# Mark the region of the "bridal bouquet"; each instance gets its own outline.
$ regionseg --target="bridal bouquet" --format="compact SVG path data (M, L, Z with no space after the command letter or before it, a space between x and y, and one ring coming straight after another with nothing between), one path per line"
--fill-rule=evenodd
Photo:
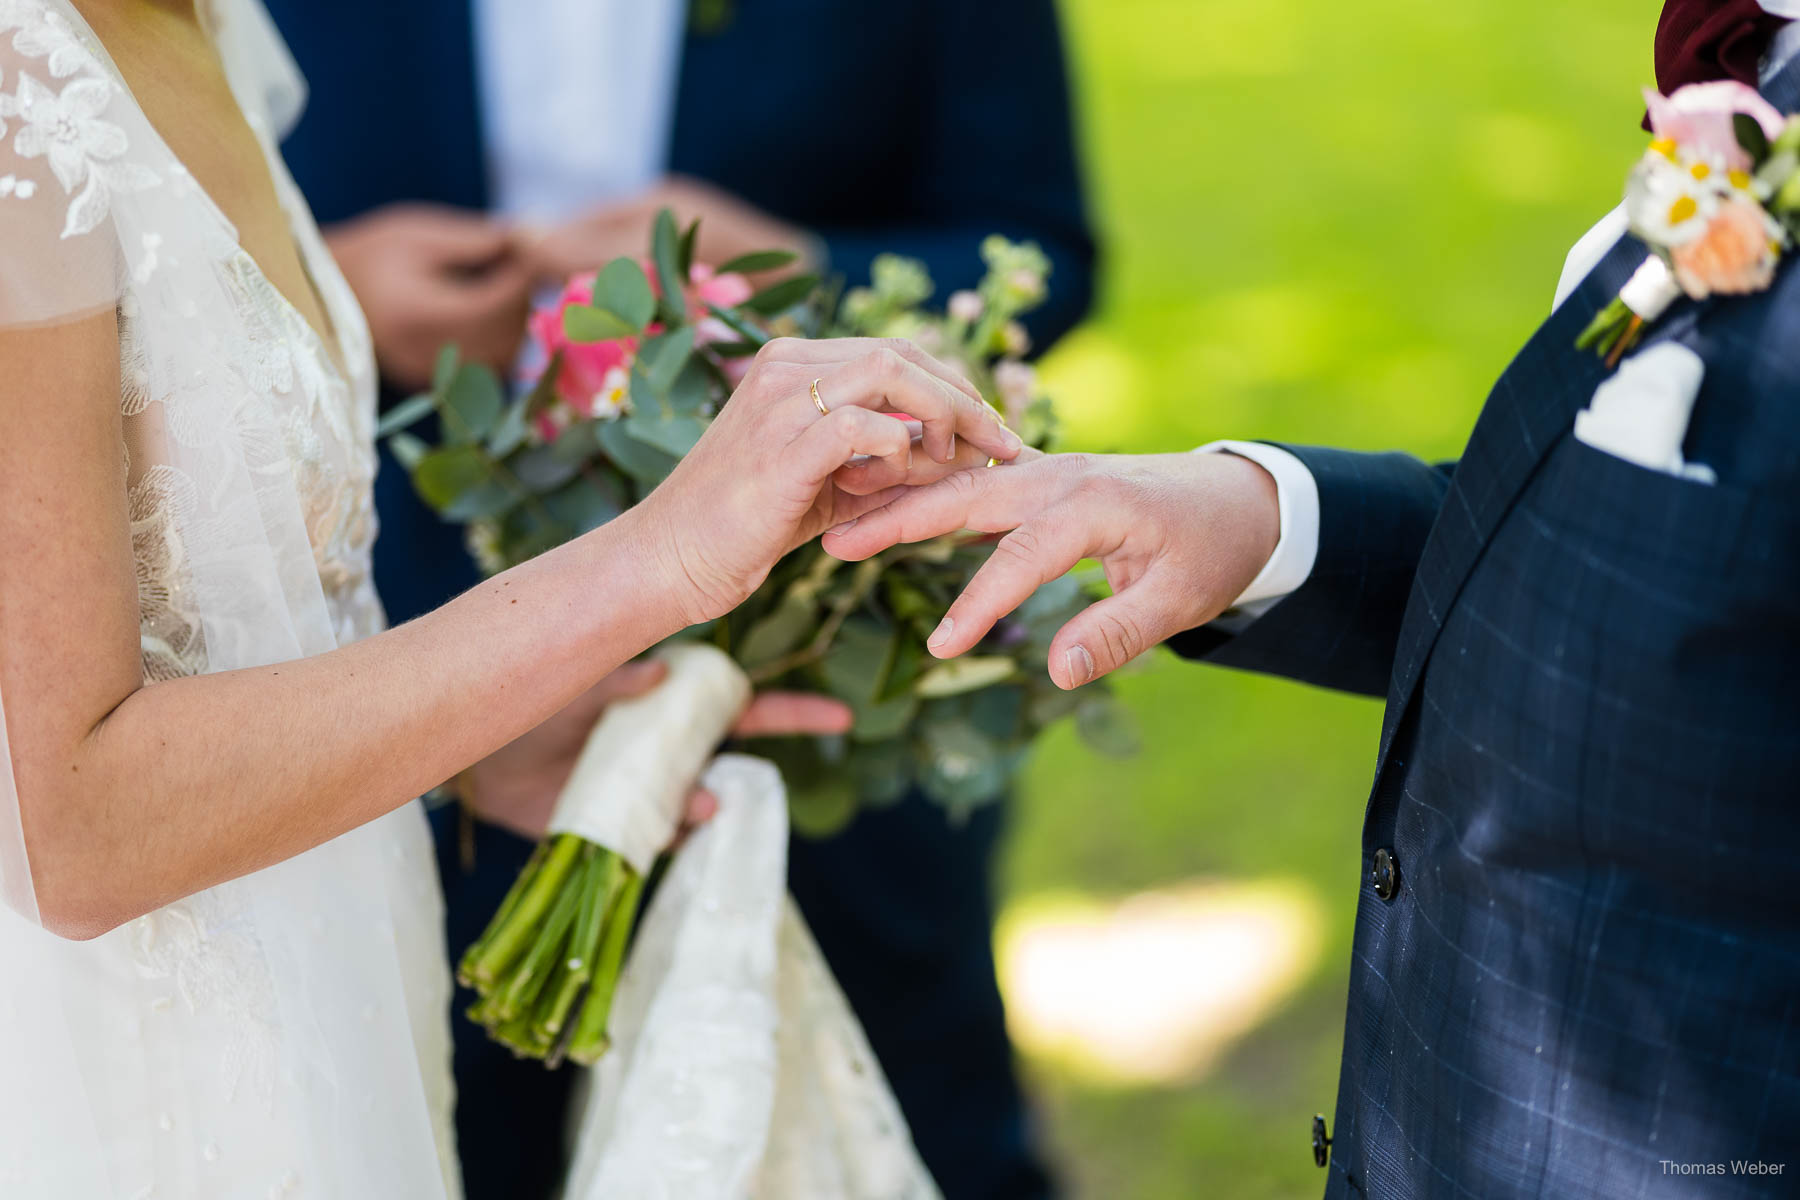
M1096 749L1129 753L1133 734L1104 685L1064 693L1043 670L1051 637L1092 598L1074 576L1048 584L968 657L938 663L924 641L991 550L991 539L971 533L899 548L852 566L809 544L783 559L756 594L729 616L685 634L667 649L672 677L656 694L608 712L566 788L553 830L484 935L463 959L461 975L483 997L470 1015L524 1055L592 1062L605 1050L607 1008L647 872L665 844L684 792L754 685L818 691L840 698L856 713L850 735L758 746L783 771L794 826L816 836L841 828L861 806L893 803L914 785L957 817L1001 794L1041 730L1068 715ZM492 372L444 349L430 390L390 410L380 429L422 498L446 519L465 525L470 550L487 573L503 570L604 523L650 492L697 441L751 357L772 336L906 336L965 373L1029 445L1042 448L1054 434L1052 408L1023 357L1029 346L1018 317L1045 297L1048 262L1037 248L990 237L981 248L988 272L976 290L952 294L944 312L925 308L934 286L920 264L887 255L874 263L871 286L843 293L811 276L788 276L757 290L748 280L792 265L787 252L755 253L711 269L693 261L696 227L681 230L669 212L658 215L647 260L619 259L569 282L558 299L531 316L527 366L512 394ZM617 802L606 793L647 785L617 763L648 745L675 752L654 737L608 734L607 725L648 721L640 707L661 707L663 720L690 725L681 746L697 746L702 757L661 774L680 781L658 804L668 812L653 838L620 831L582 810ZM411 428L435 414L435 441ZM684 674L695 682L684 699L673 699Z

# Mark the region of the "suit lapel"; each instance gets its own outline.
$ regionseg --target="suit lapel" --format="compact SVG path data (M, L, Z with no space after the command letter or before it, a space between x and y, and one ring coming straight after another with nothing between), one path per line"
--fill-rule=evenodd
M1622 238L1536 333L1504 372L1485 404L1424 547L1401 628L1380 745L1377 778L1445 618L1495 529L1509 512L1543 459L1608 371L1598 355L1574 349L1576 337L1644 259L1648 250L1632 236Z
M1570 429L1575 414L1610 372L1598 355L1574 348L1575 339L1600 308L1609 302L1649 252L1629 234L1621 239L1538 331L1502 375L1481 414L1423 550L1400 633L1380 743L1376 780L1379 786L1395 736L1449 612L1499 524L1511 510L1553 445ZM1800 104L1800 58L1795 58L1764 88L1764 96L1785 114ZM1646 341L1671 337L1693 322L1705 306L1681 301Z

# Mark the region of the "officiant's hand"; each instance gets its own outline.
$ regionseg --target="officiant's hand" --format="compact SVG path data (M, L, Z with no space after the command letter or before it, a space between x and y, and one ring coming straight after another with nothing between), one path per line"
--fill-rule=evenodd
M657 687L668 673L665 663L643 659L624 665L542 724L470 768L460 783L466 800L479 818L534 840L544 836L557 800L590 733L610 703L642 695ZM848 707L829 697L804 693L766 692L757 694L731 731L738 737L777 737L839 734L849 731L854 717ZM717 812L717 800L702 788L691 793L683 820L684 830L706 822Z
M802 269L818 269L824 256L818 240L802 229L769 214L728 192L698 180L672 176L633 198L596 207L569 222L521 239L538 277L559 282L572 275L593 270L618 257L638 257L650 241L654 220L663 208L671 209L680 225L701 221L695 260L713 267L750 252L786 249L797 254Z
M404 389L428 386L440 346L458 343L465 357L504 372L510 368L523 338L534 276L510 228L483 215L436 205L394 204L326 229L325 240L366 314L378 362L385 378Z
M635 534L636 552L654 563L670 614L682 628L724 615L748 597L782 555L827 529L893 498L896 487L941 477L948 470L993 458L1011 460L1023 445L965 379L908 342L876 339L774 340L757 353L747 375L697 443L653 493L619 519ZM880 464L846 466L861 455ZM920 428L919 453L914 453L913 422Z
M822 544L836 557L861 561L897 543L923 540L964 529L1005 534L927 644L940 659L966 652L1037 589L1091 556L1101 560L1114 593L1067 623L1053 640L1048 665L1052 680L1067 690L1102 676L1176 633L1215 619L1242 594L1272 555L1280 537L1280 514L1275 481L1258 465L1238 455L1186 453L1148 456L1034 455L1005 467L958 472L935 484L899 493L891 502L827 533Z

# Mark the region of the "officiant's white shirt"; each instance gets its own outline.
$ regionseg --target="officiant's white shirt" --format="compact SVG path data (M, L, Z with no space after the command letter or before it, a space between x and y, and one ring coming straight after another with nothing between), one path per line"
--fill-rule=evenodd
M1276 549L1260 572L1227 613L1212 624L1229 632L1238 632L1308 580L1317 556L1319 531L1319 499L1315 480L1301 461L1289 452L1267 444L1227 440L1201 446L1197 452L1228 452L1252 459L1269 472L1276 482L1280 515L1280 535ZM1622 203L1582 236L1567 255L1552 306L1559 306L1628 229ZM1766 83L1800 52L1800 24L1799 20L1779 31L1762 66L1761 77ZM1769 0L1762 6L1778 15L1800 17L1800 0Z
M593 206L643 191L665 174L687 7L685 0L476 0L474 7L477 59L491 190L497 212L526 221L549 222L570 218Z

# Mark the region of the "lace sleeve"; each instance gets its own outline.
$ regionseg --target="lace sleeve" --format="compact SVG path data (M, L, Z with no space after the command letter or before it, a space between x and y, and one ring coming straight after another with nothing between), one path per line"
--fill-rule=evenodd
M118 110L129 101L63 13L28 0L0 0L0 328L44 324L86 315L116 303L129 269L111 213L115 195L153 183L150 169L132 160Z

